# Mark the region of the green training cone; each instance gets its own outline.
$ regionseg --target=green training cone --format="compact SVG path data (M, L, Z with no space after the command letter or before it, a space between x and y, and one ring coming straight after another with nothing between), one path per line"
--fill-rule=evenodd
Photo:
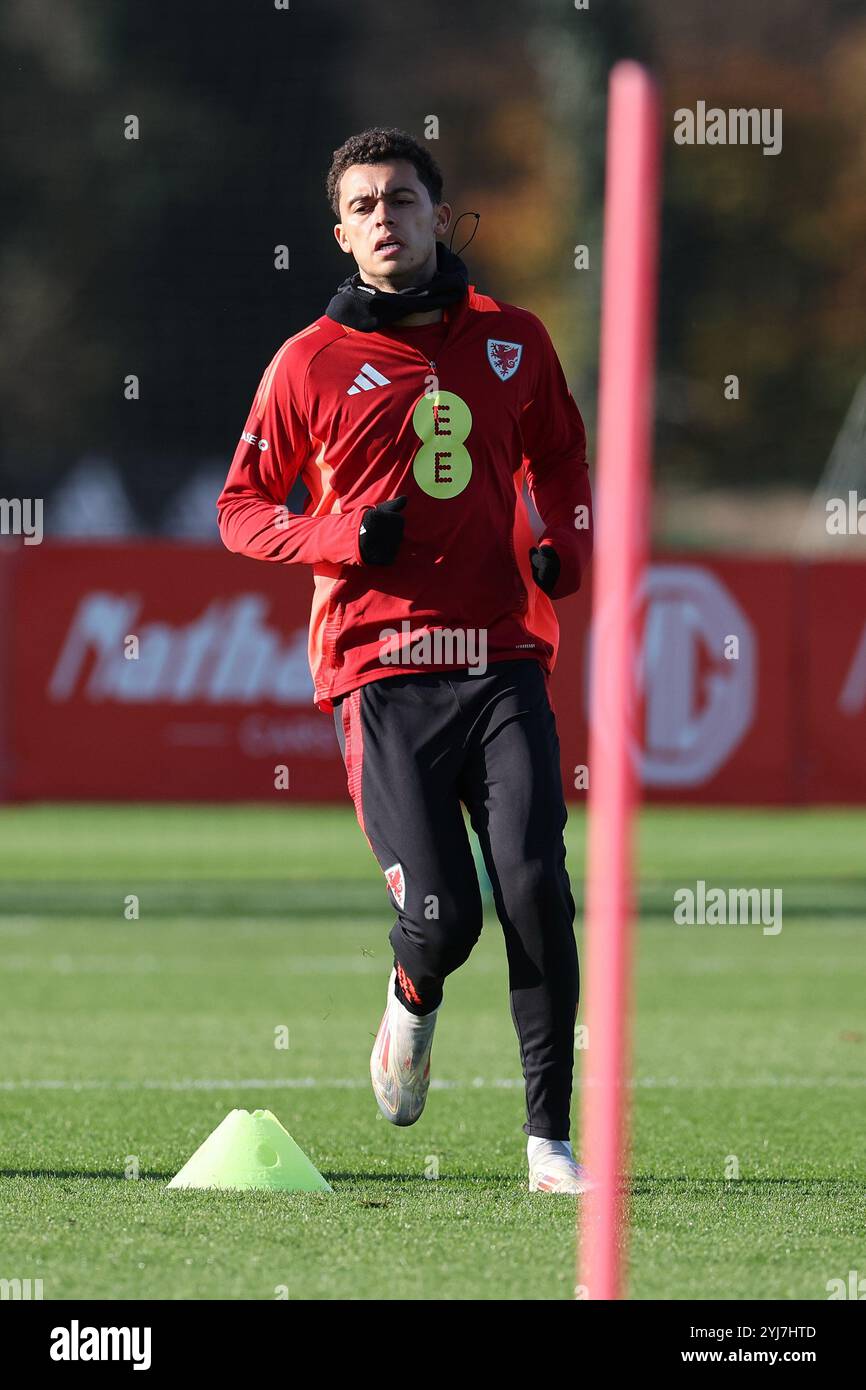
M167 1186L171 1188L202 1189L266 1189L296 1191L333 1191L330 1185L309 1160L277 1118L270 1111L234 1109L200 1146Z

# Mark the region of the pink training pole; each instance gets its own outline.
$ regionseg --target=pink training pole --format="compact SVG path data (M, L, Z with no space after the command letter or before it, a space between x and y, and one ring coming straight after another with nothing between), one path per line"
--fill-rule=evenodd
M609 87L597 470L598 516L594 560L585 985L588 1039L583 1072L582 1141L585 1166L599 1186L581 1199L580 1255L577 1296L601 1301L621 1297L626 1214L623 1187L627 1158L627 1069L629 1062L628 1016L632 917L632 821L638 794L631 755L636 703L636 586L647 557L649 478L655 327L660 166L658 98L650 75L635 62L622 62L613 69Z

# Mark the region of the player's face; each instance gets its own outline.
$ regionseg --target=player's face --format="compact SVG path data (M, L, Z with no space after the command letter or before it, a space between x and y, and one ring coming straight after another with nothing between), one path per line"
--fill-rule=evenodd
M447 203L433 204L412 163L403 159L380 164L351 166L342 176L340 186L340 221L333 230L343 251L352 254L365 281L385 290L399 290L433 274L436 268L435 239L446 230L451 218L451 208Z

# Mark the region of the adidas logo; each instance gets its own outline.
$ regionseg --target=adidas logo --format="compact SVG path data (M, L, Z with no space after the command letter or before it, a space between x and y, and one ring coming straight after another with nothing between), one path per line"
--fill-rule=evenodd
M355 383L347 389L347 394L357 394L362 390L366 391L378 386L390 384L390 380L368 363L364 363L355 379Z

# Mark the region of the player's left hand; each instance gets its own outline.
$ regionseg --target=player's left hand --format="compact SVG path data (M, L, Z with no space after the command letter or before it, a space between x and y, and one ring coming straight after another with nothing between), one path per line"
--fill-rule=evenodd
M557 582L560 574L561 564L559 556L550 544L545 544L539 547L533 547L529 553L535 582L546 594L550 595Z

